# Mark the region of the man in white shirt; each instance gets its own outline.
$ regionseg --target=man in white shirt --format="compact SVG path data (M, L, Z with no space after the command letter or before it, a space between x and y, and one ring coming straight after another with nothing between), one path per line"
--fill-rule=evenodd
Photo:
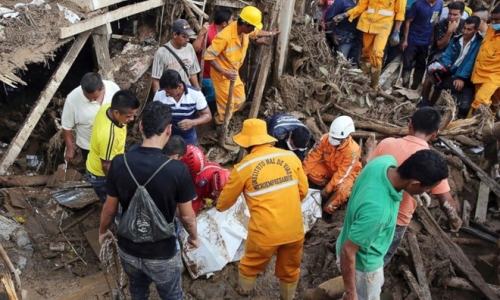
M198 145L197 136L195 126L207 123L213 118L204 95L198 89L186 84L181 78L180 74L175 70L167 69L160 78L159 85L160 89L155 95L153 101L159 101L172 107L172 135L181 135L187 144Z
M90 146L90 138L95 117L98 111L103 104L110 103L113 96L120 88L114 82L102 80L101 75L93 72L89 72L84 75L81 80L81 84L70 93L68 95L64 104L61 121L66 148L65 155L65 159L69 164L73 161L75 154L75 150L73 146L72 135L72 130L75 130L76 136L76 144L81 150L84 162L86 161Z
M189 42L190 38L196 34L190 27L189 23L183 19L179 19L174 21L171 27L173 35L170 41L166 44L160 47L155 53L152 68L152 83L153 91L157 92L160 88L159 82L162 75L165 70L170 69L176 70L181 76L183 82L188 83L194 87L199 89L200 87L197 74L201 71L195 51L193 47Z

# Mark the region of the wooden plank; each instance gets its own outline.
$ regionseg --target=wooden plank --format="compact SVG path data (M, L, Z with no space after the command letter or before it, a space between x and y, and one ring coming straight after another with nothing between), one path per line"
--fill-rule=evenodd
M11 142L7 150L0 160L0 175L4 175L21 151L34 128L37 124L58 88L90 35L90 31L87 31L80 34L76 39L72 46L63 59L58 68L53 74L44 90L41 93L38 99L34 105L22 127Z
M143 12L164 5L164 0L149 0L147 1L141 2L126 6L101 15L96 16L94 17L69 26L60 28L60 40L95 28L120 19Z
M434 219L426 207L419 206L416 211L427 232L432 236L438 247L437 251L441 252L443 256L448 257L461 272L490 300L500 300L497 296L487 284L480 274L475 268L460 247L452 241L448 235L443 231Z
M403 274L409 286L411 291L413 292L417 299L422 300L433 300L430 298L425 298L424 294L419 284L407 265L400 265L399 269Z
M402 64L401 58L403 54L398 54L398 56L384 68L380 77L379 82L379 86L383 87L384 90L389 88L394 84L397 79L399 72L400 64Z
M454 146L450 141L440 135L438 138L440 140L455 154L465 163L475 171L480 180L486 183L492 192L493 192L500 197L500 184L494 180L468 157L466 156L460 148Z
M273 79L273 83L277 85L279 79L282 75L284 70L288 53L290 37L292 22L294 15L294 9L296 0L289 0L287 1L277 1L275 5L280 7L277 8L281 10L280 11L278 17L279 28L281 32L278 38L277 52L278 58L276 61L276 75ZM274 27L270 27L269 30L275 29Z
M471 208L470 203L466 200L464 200L462 212L462 220L463 222L462 227L469 227L469 223L470 217Z
M85 232L84 234L91 247L98 258L99 258L101 246L99 243L99 228L95 228Z
M98 71L101 75L103 79L108 80L114 81L113 75L111 71L112 71L111 62L109 51L109 42L108 37L111 33L111 31L108 32L108 27L109 23L96 28L92 33L92 38L94 45L94 52L97 59L98 67L99 71ZM96 29L100 34L95 34ZM106 32L108 34L102 34Z
M417 239L415 234L411 232L408 232L407 237L409 242L411 254L413 259L414 264L418 280L424 299L432 299L431 293L428 284L425 268L423 264L422 258Z
M489 187L485 182L481 181L480 184L478 194L478 198L477 200L474 221L480 223L484 223L486 220L490 191Z
M90 7L91 11L97 10L103 8L119 3L126 1L127 0L91 0L90 3Z

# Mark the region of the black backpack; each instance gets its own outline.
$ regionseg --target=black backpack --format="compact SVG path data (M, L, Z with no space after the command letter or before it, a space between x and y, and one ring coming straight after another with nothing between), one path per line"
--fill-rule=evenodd
M145 187L160 170L172 160L168 160L160 166L146 182L144 185L140 185L133 175L127 162L126 157L124 153L124 161L129 173L136 184L137 188L130 202L128 209L124 214L118 226L117 234L136 243L145 243L154 242L175 236L175 226L174 222L168 223L152 199Z

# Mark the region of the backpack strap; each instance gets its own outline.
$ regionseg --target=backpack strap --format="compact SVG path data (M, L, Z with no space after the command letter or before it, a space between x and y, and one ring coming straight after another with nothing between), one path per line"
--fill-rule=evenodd
M151 176L146 182L143 186L146 186L160 170L172 160L171 158L170 158L159 167ZM136 179L133 174L129 166L126 158L126 154L124 154L124 161L128 171L129 171L129 173L136 184L137 186L141 186Z

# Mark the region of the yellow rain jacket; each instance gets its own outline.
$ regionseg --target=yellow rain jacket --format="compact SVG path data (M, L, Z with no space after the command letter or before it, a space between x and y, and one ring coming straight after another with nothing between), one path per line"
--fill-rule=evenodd
M229 179L220 196L216 208L220 211L227 210L234 204L239 196L243 193L250 212L250 218L248 228L248 240L256 244L269 246L286 244L304 239L304 231L302 218L301 203L308 191L308 182L300 161L293 152L276 148L269 144L254 146L249 154L239 163L234 166L230 174Z
M357 29L363 32L373 34L383 34L389 36L391 32L394 20L401 21L405 20L406 1L402 0L360 0L356 6L347 12L349 16L349 22L359 17Z
M204 56L204 61L209 61L216 60L225 70L239 70L244 61L250 40L249 39L256 36L259 30L255 29L251 34L242 34L240 39L237 30L237 22L233 22L215 36L210 47L206 49ZM229 93L230 80L213 68L211 68L210 73L215 92L218 113L215 117L215 123L220 124L223 122ZM231 115L240 108L245 101L246 97L243 83L238 75L235 84L233 93Z

